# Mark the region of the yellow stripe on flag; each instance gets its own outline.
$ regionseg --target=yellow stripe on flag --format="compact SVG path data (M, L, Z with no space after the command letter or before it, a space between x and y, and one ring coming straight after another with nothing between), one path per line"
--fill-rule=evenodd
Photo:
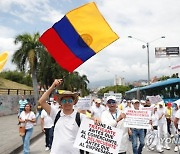
M106 21L99 11L94 2L90 3L89 3L78 8L73 10L66 14L66 16L77 32L91 49L93 49L96 53L98 52L119 38L118 35L114 32L113 32L111 28Z
M0 72L1 72L4 66L7 61L8 55L9 55L8 51L6 51L0 54Z

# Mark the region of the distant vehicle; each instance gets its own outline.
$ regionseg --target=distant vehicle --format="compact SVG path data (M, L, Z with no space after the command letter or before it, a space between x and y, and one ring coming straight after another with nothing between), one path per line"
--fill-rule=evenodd
M165 103L169 102L173 102L179 99L180 99L180 78L171 78L166 80L157 82L147 86L142 87L134 88L126 92L125 95L126 99L134 99L145 100L146 98L146 96L153 96L160 95L162 99L163 99Z

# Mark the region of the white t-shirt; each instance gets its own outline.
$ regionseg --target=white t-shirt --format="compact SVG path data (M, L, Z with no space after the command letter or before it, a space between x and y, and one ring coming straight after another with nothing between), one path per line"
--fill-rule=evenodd
M94 106L92 106L91 109L91 113L92 113L94 117L99 118L101 118L101 115L104 110L106 110L106 108L102 105L99 106L101 107L97 107L96 105Z
M60 117L57 122L55 126L54 133L53 143L52 146L50 154L79 154L79 149L73 147L74 142L79 128L75 120L76 115L77 111L73 110L75 111L70 115L65 115L62 110L60 114ZM51 107L50 116L53 118L55 118L58 112L56 109ZM86 116L82 114L80 114L80 119L82 122L83 118L86 118Z
M159 116L156 110L155 114L154 112L151 117L152 121L152 126L158 126Z
M178 129L180 129L180 108L176 113L175 117L179 119L178 122Z
M53 121L51 117L49 116L45 110L42 110L41 114L41 118L45 119L44 120L44 128L51 128L53 125Z
M56 104L52 103L51 106L57 109L59 109L60 105L59 107L59 103L54 103Z
M35 119L35 115L34 112L30 111L30 112L26 114L25 111L22 111L20 115L21 120L25 121L25 119L31 119L29 120ZM33 128L34 124L32 122L28 121L25 125L25 129L28 129ZM21 124L24 125L24 123Z
M176 113L178 110L177 111L174 107L172 110L172 117L171 117L173 121L174 121L174 120Z
M122 132L122 137L120 145L119 153L126 152L128 151L128 139L129 141L128 128L126 127L124 127L124 119L123 119L119 121L117 125L117 129L118 127Z
M162 118L158 121L158 124L162 124L167 122L166 119L165 114L166 116L166 110L163 106L163 108L158 108L157 111L159 117L161 117L162 114L164 114Z
M127 151L128 143L128 128L125 128L124 125L124 119L120 120L117 124L116 120L120 115L122 112L123 114L122 110L116 109L116 113L112 114L111 114L109 110L110 109L106 110L102 113L101 118L102 123L115 127L119 129L121 129L122 133L122 140L121 140L119 152L125 152Z
M109 109L104 111L103 111L101 115L101 121L104 125L105 124L116 127L117 124L116 120L119 116L121 113L122 112L118 109L115 110L117 111L113 114L110 113Z

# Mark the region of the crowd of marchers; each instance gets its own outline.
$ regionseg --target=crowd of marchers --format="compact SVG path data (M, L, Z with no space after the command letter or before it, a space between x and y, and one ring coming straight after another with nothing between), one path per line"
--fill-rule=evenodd
M29 141L33 130L33 126L37 123L37 120L40 114L41 120L41 128L45 135L45 150L50 152L50 154L88 154L89 152L73 147L74 142L76 138L77 133L83 119L88 118L94 120L95 124L101 123L121 129L122 135L122 139L118 151L120 152L117 154L126 154L128 151L128 146L130 141L132 144L132 148L133 154L141 154L145 145L147 146L148 150L156 152L162 152L165 150L173 150L176 152L180 151L180 103L166 103L166 104L162 101L152 104L149 99L143 100L145 101L135 99L133 100L126 100L124 99L120 102L118 102L115 96L108 96L105 102L101 98L96 98L92 100L90 110L77 110L73 107L78 101L78 94L70 91L64 91L61 93L53 94L54 89L60 85L63 81L60 79L55 79L51 86L41 97L39 101L42 111L35 115L31 110L31 105L25 102L24 110L21 109L21 113L19 113L19 122L26 124L26 134L23 138L24 146L24 154L28 154L30 150L29 147ZM146 108L150 109L151 113L151 117L149 119L149 124L151 125L151 129L136 128L132 128L124 127L124 123L126 116L126 111L129 109L136 110L140 110ZM174 138L174 149L171 149L168 142L164 142L169 138ZM149 143L148 137L153 135L150 134L154 134L153 141L151 137L151 143Z

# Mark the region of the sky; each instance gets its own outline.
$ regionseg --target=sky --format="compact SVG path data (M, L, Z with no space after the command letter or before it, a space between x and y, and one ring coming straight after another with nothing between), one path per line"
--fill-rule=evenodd
M147 80L148 76L147 57L147 48L142 49L142 45L146 45L147 41L149 44L150 76L151 78L155 76L160 77L164 75L171 75L176 72L180 72L179 68L172 70L170 66L180 65L180 57L172 58L155 58L155 47L179 47L180 41L180 19L179 21L180 13L180 0L110 0L95 0L97 6L101 13L113 30L120 38L116 41L88 60L74 71L79 71L81 75L86 74L90 82L96 82L104 80L112 80L116 76L124 77L126 82L130 82L140 80ZM0 0L0 53L4 51L9 51L10 55L6 64L3 70L14 70L16 69L15 65L11 63L12 56L19 46L14 44L14 40L17 35L25 33L29 33L32 34L38 32L41 34L62 18L69 11L87 3L93 1L85 0ZM128 36L133 36L133 38L128 38ZM165 35L164 39L160 38Z

